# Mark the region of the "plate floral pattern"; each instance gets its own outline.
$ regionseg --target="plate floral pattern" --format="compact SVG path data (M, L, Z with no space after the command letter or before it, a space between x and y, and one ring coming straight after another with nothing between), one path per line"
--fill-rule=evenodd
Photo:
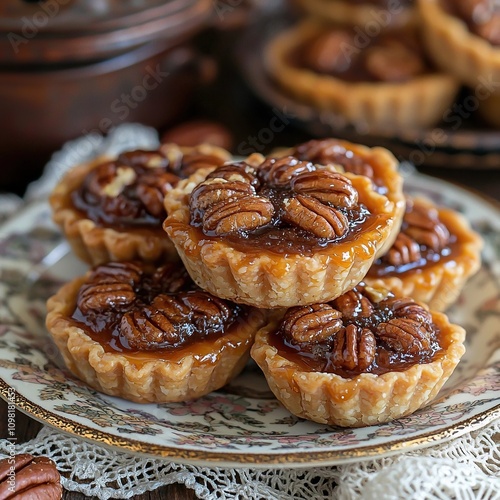
M359 429L341 429L308 422L291 415L275 400L258 368L251 362L240 377L221 390L194 401L184 403L139 405L98 393L77 380L64 368L57 351L44 328L45 302L65 281L85 271L85 267L72 255L57 229L51 224L48 204L44 201L29 206L20 214L0 227L0 395L7 398L14 388L17 407L38 419L61 430L110 446L156 456L165 456L175 461L203 464L268 466L274 464L289 466L338 463L370 456L380 456L411 448L427 446L477 428L500 416L500 236L500 211L477 196L444 182L413 174L406 182L408 193L421 194L463 212L485 239L483 267L467 285L457 304L448 312L453 321L463 325L467 331L467 352L452 377L432 404L411 416L386 424Z

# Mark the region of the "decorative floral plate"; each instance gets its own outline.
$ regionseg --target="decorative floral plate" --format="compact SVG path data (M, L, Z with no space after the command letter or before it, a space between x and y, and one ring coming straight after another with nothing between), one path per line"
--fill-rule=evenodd
M140 405L98 393L72 377L60 362L57 351L44 328L45 301L65 281L85 271L85 267L72 256L56 228L51 225L48 205L45 201L30 206L0 228L0 394L6 399L14 397L18 408L37 419L62 431L109 446L133 452L166 457L174 461L205 465L304 466L352 461L430 445L478 428L500 416L500 225L500 211L479 197L447 183L419 175L412 175L406 182L408 192L424 194L438 202L463 212L485 239L484 262L480 271L467 285L457 304L449 312L451 319L467 329L467 351L456 371L433 404L410 416L391 423L358 429L343 429L315 424L292 416L274 399L257 367L250 363L241 376L223 389L198 400L184 403Z

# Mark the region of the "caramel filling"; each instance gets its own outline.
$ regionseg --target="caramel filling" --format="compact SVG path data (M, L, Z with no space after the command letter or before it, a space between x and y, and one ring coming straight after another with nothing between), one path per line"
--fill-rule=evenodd
M450 13L462 19L467 25L470 31L486 40L493 45L500 45L500 6L496 0L441 0L443 7Z
M223 238L244 251L251 249L259 250L266 249L278 253L306 253L349 238L356 238L367 222L374 224L374 218L366 207L358 201L358 192L346 176L292 157L266 159L257 169L244 162L227 164L211 173L206 180L195 188L190 197L191 225L200 229L206 238Z
M112 263L95 268L78 293L76 307L71 317L76 325L84 330L93 340L98 342L109 352L121 352L127 354L139 354L143 357L167 355L175 358L175 353L185 347L201 344L207 340L212 341L226 334L245 314L244 308L213 296L197 288L185 271L172 264L166 265L155 270L146 270L138 264L130 263ZM211 350L199 345L198 354L209 355Z
M453 260L457 253L457 239L440 220L437 210L421 203L407 199L406 211L400 232L393 246L383 257L375 261L368 272L368 276L373 277L395 276L410 271L426 268L440 262Z
M223 160L214 156L195 153L183 154L181 150L171 145L164 145L157 151L134 151L121 154L116 160L99 165L88 173L79 189L72 193L72 203L84 216L100 225L120 228L133 227L154 227L161 228L161 224L166 216L163 203L164 195L176 185L181 178L186 178L200 167L221 165Z
M310 69L318 73L334 76L343 80L351 82L391 82L395 83L408 81L431 70L431 66L421 49L417 36L407 30L401 31L384 32L374 37L358 32L352 28L338 28L322 32L307 40L291 54L291 64Z
M288 310L276 331L270 335L271 344L278 350L279 354L299 365L302 370L319 372L334 373L345 378L351 378L363 373L381 374L393 371L403 371L414 365L432 362L442 349L439 343L439 331L433 323L429 312L410 298L395 298L391 293L375 290L361 284L332 302L302 307L295 307Z

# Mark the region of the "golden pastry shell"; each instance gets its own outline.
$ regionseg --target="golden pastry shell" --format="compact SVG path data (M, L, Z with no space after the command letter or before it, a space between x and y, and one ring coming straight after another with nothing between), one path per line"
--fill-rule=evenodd
M322 302L334 299L361 281L371 264L378 255L386 240L391 237L394 230L394 204L385 197L373 191L372 183L368 178L348 173L346 174L360 194L360 199L376 216L370 227L355 239L330 245L310 255L292 254L283 255L265 250L244 252L233 247L222 238L206 238L200 229L190 225L189 195L198 184L203 181L210 171L201 169L186 180L180 182L165 198L165 204L168 215L163 227L172 240L192 279L202 288L219 297L260 308L278 308ZM255 154L245 160L251 164L259 165L264 159L261 155Z
M437 206L429 200L422 197L415 197L414 203L437 209L439 218L453 235L458 239L455 244L456 255L425 267L407 271L396 276L390 276L379 278L365 277L364 282L374 287L381 287L389 289L397 296L404 297L411 297L417 301L426 303L432 310L443 311L456 301L467 280L479 270L481 263L481 253L483 242L481 238L470 226L467 220L459 213L451 209ZM449 262L454 262L453 266Z
M396 133L402 128L419 129L429 127L440 121L447 109L451 106L460 86L459 82L453 77L444 73L434 72L418 76L406 82L398 83L372 82L347 82L333 76L317 73L306 68L296 67L288 61L289 55L306 41L325 29L323 25L310 20L306 20L278 35L270 41L265 51L265 64L268 72L279 85L299 101L309 103L321 111L330 112L363 132L382 133Z
M481 100L493 92L489 87L500 80L500 48L494 46L485 39L471 32L463 20L447 12L440 4L440 0L418 0L419 9L422 22L422 33L430 56L441 69L453 75L464 83L476 89L477 98Z
M60 226L73 251L81 260L92 265L97 265L112 261L126 261L139 260L145 262L165 262L179 260L174 246L161 227L155 228L129 228L123 229L101 226L88 218L74 207L71 198L72 192L79 188L88 173L101 164L114 158L102 156L90 162L76 166L67 172L51 193L49 200L52 208L54 222ZM201 145L194 148L179 148L184 152L188 152L194 149L206 154L220 157L224 160L230 159L230 154L223 149L207 145Z
M141 403L161 403L182 401L200 397L220 388L240 373L248 359L250 348L256 332L263 324L265 317L262 311L252 310L244 321L238 321L228 333L210 342L211 355L195 356L190 345L172 353L173 359L169 361L169 355L149 355L148 352L133 354L106 351L100 343L93 340L70 319L75 307L77 294L86 278L80 277L64 285L57 294L48 299L46 325L62 355L68 369L78 378L93 388L106 394Z
M269 344L269 335L278 327L276 322L268 324L258 332L250 354L263 371L271 389L279 401L294 415L320 423L345 427L359 427L380 424L406 416L425 406L436 396L443 385L453 372L465 350L464 346L465 332L462 327L450 323L444 313L432 312L433 321L440 330L440 344L444 350L431 363L414 365L405 371L399 372L390 372L380 375L363 373L351 379L347 379L332 373L305 371L298 365L281 355L276 348Z

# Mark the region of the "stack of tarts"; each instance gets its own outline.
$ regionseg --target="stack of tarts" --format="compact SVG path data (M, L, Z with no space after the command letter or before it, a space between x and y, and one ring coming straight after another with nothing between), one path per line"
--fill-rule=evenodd
M439 312L454 300L467 279L478 269L481 241L461 216L420 199L406 200L396 159L387 151L331 139L304 143L270 158L255 154L236 162L224 151L204 146L184 151L170 144L155 152L135 152L73 170L57 187L52 198L54 217L68 234L78 255L97 265L85 275L67 284L48 302L47 325L70 370L89 385L108 394L140 402L172 402L196 398L222 387L242 370L250 352L277 398L295 415L318 422L353 427L385 422L408 414L427 404L450 376L463 353L464 330ZM113 235L100 245L87 236L88 231ZM125 259L119 246L137 240ZM164 203L148 205L144 192ZM147 253L141 249L153 245L159 251ZM154 228L141 223L154 218ZM139 244L142 233L146 241L144 247ZM185 267L174 261L180 257Z

